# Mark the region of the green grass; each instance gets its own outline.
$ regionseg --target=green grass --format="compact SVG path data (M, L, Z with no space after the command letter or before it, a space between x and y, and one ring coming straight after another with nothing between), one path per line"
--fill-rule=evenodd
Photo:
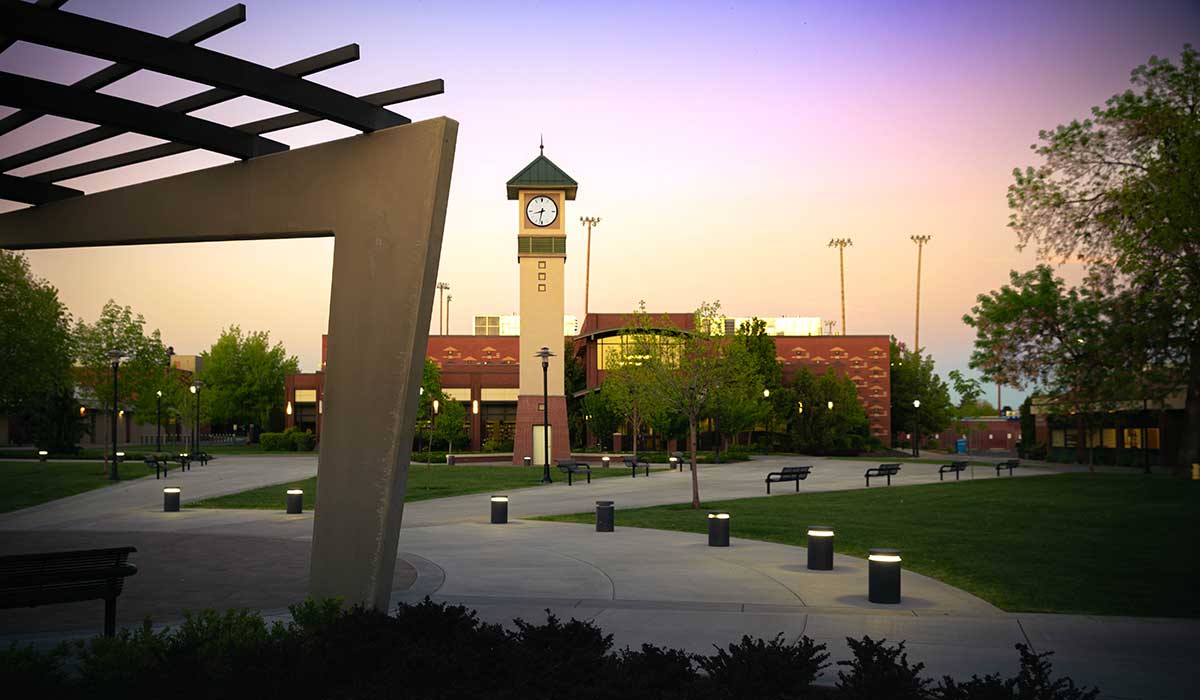
M412 502L477 493L497 493L505 490L535 486L539 484L543 471L541 467L505 466L460 466L434 465L428 468L423 464L412 464L409 472L405 502ZM302 481L279 484L191 503L188 507L282 510L285 505L285 490L291 488L304 489L304 508L316 508L316 476ZM593 467L592 478L629 477L629 469L611 467L607 469ZM566 482L566 475L552 468L552 477L557 482ZM581 475L576 481L587 481Z
M618 525L704 533L707 509L728 510L732 515L732 536L803 546L807 524L826 524L835 527L837 552L865 558L870 547L895 547L903 550L904 566L970 592L1008 611L1180 617L1200 617L1200 598L1195 593L1195 582L1200 575L1200 551L1193 538L1200 526L1200 483L1163 476L1111 474L1065 474L1027 478L953 482L710 502L697 512L685 504L618 511ZM586 523L594 522L593 512L542 519Z
M28 461L6 461L0 462L0 513L16 510L113 484L108 479L108 473L101 462L64 463ZM122 479L140 478L150 473L142 461L127 461L120 464L120 475Z

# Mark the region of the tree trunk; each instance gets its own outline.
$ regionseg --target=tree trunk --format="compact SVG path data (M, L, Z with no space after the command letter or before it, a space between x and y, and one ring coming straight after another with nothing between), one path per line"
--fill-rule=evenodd
M1190 350L1188 383L1185 404L1185 422L1179 455L1179 463L1184 467L1193 464L1200 463L1200 336L1194 339ZM1162 455L1160 442L1160 460Z
M700 503L698 485L697 452L697 423L696 419L689 419L691 467L692 499L692 509L700 509Z
M638 437L640 430L640 423L637 419L635 415L631 420L633 431L633 454L636 459L638 452Z

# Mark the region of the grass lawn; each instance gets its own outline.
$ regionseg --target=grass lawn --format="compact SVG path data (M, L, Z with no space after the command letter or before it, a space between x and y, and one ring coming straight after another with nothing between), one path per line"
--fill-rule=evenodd
M0 461L0 513L12 511L109 485L108 474L102 462L57 463L53 462L42 463L35 461L6 461ZM140 461L127 461L120 464L120 475L122 479L138 478L149 474L146 465Z
M497 493L505 490L535 486L539 484L543 471L541 467L505 466L451 466L435 464L428 468L423 464L413 464L410 468L405 501L411 502L476 493ZM285 489L299 488L304 490L304 505L306 509L316 507L316 476L302 481L279 484L191 503L188 507L215 508L238 508L280 510L285 507ZM593 467L592 478L629 477L629 469L611 467L607 469ZM556 481L566 482L566 475L552 468L552 478ZM578 480L586 479L581 475Z
M827 524L835 528L837 552L865 558L870 547L894 547L903 550L904 566L970 592L1006 610L1143 616L1200 617L1200 598L1194 592L1200 572L1200 551L1193 538L1200 525L1200 483L1166 476L1133 474L1067 474L1027 478L995 479L709 502L698 512L686 504L617 511L617 525L706 533L706 511L718 508L732 513L732 536L803 546L807 524ZM593 512L542 519L586 523L594 522Z

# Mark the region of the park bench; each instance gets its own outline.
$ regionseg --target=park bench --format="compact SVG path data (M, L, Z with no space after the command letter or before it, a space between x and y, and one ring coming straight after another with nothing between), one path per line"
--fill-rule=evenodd
M178 463L181 471L190 471L190 464L191 458L188 454L180 453L175 457L165 461L173 461Z
M679 471L683 471L685 460L684 453L681 451L672 452L672 456L674 456L677 460L676 465Z
M143 460L147 467L152 467L155 469L156 479L160 479L160 472L163 479L167 476L167 472L169 468L169 461L165 458L161 459L156 456L145 457Z
M995 466L997 478L1002 470L1007 469L1011 477L1013 474L1013 470L1019 466L1019 460L1015 459L1010 459L996 464Z
M896 475L900 469L900 464L895 463L893 464L881 464L877 467L869 468L865 471L866 486L869 487L871 477L886 477L889 487L891 476Z
M91 600L105 600L104 634L111 637L115 634L115 601L123 589L124 578L137 573L137 567L127 561L129 554L137 550L134 546L116 548L0 556L0 608L19 608Z
M811 464L804 466L798 466L784 467L781 471L769 473L765 480L767 488L768 496L771 492L771 484L792 481L796 483L795 490L799 493L799 484L801 480L805 480L810 475L812 468Z
M581 472L586 473L587 481L590 485L590 478L591 472L590 465L585 462L572 460L558 460L557 465L558 469L566 473L568 477L568 485L573 485L573 475Z
M191 460L198 460L202 466L206 466L208 461L215 459L213 456L205 452L200 452L190 457Z
M965 461L956 461L939 467L939 481L944 480L944 474L952 471L955 475L956 480L959 480L960 473L966 469L969 463Z
M632 477L636 479L636 472L639 467L644 467L645 471L645 476L649 477L649 463L645 461L639 461L636 456L625 456L623 459L624 464L631 469Z

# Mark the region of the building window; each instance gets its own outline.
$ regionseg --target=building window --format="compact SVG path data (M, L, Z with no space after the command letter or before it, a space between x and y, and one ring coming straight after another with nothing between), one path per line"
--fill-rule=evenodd
M544 412L545 408L545 404L543 403L539 403L538 406L538 411L540 412Z
M566 254L566 236L518 236L518 254Z
M545 292L546 290L546 284L538 284L538 291L541 292Z
M1051 431L1051 447L1065 447L1065 431L1061 429L1056 429Z
M1102 429L1089 429L1087 436L1087 442L1086 447L1116 448L1116 428L1104 428Z
M797 359L807 359L809 356L809 352L805 348L801 347L795 347L792 352L793 356Z
M475 316L475 335L480 336L495 336L500 334L500 316Z
M547 279L546 274L547 276L547 273L541 272L539 273L538 274L538 279L543 281Z
M868 350L868 354L870 358L875 359L880 359L883 355L883 350L878 347L873 347Z
M1159 436L1159 427L1146 428L1146 447L1149 449L1160 449Z
M538 268L541 269L545 269L547 265L545 260L539 260L538 263Z

